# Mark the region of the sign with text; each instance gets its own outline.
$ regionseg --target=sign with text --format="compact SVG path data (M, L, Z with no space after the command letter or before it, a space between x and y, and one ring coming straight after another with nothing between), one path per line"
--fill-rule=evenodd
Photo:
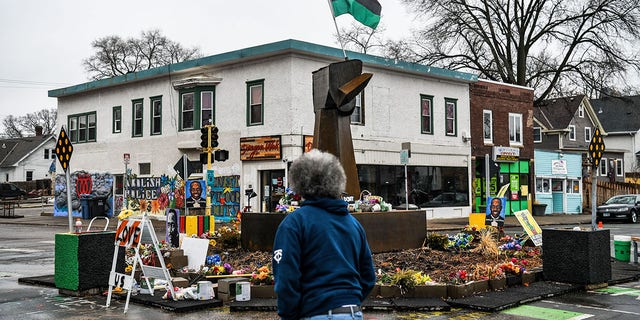
M125 246L126 248L137 247L140 241L142 234L142 226L140 220L122 220L119 224L116 232L115 239L115 245L120 246Z
M542 231L537 223L528 210L522 210L520 211L514 212L514 214L526 232L533 242L535 246L542 246Z
M567 170L567 164L566 160L551 160L551 164L552 174L557 175L566 175L568 171Z
M517 148L497 146L493 146L493 160L496 162L515 162L519 161L519 149Z
M277 160L281 159L281 136L264 136L262 137L252 137L240 138L240 157L241 161L262 160Z

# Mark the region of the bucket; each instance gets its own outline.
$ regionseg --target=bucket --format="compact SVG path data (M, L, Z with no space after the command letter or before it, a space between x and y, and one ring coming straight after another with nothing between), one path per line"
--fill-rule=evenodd
M197 284L197 288L198 300L209 300L214 298L214 293L212 283L209 281L199 281Z
M236 285L236 301L249 301L250 299L250 283L248 282L237 282Z
M614 236L615 259L621 261L625 262L629 262L630 260L631 239L630 236Z

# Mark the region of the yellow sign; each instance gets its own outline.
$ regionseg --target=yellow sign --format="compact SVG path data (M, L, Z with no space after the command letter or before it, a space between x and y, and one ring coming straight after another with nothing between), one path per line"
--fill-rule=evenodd
M605 150L605 145L601 134L599 128L596 128L593 136L589 145L589 155L591 159L594 168L599 166L599 163Z
M73 147L63 127L60 132L56 145L55 153L61 165L65 172L67 171L69 164L70 159L73 151Z
M520 223L535 245L538 246L542 245L542 231L541 229L528 210L521 210L514 213Z

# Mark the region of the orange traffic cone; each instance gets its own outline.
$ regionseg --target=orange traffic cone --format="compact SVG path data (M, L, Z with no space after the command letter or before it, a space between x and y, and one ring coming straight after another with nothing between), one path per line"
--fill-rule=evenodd
M600 221L598 223L598 229L603 229L603 223L604 222Z

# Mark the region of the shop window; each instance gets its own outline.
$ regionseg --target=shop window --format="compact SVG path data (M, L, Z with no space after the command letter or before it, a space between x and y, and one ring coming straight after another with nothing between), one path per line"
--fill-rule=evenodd
M580 194L580 187L581 181L579 180L567 180L567 184L566 191L567 194Z
M264 99L264 80L253 81L247 82L247 125L250 126L256 125L260 125L264 124L263 118L264 110L264 105L263 107Z
M353 113L351 115L351 119L350 117L351 124L360 125L364 125L364 91L361 91L355 98L355 105Z
M555 179L553 179L552 182L552 192L562 192L563 190L563 180Z
M421 95L421 133L428 134L433 134L433 96Z
M551 179L547 178L536 178L536 193L551 193Z
M132 103L132 137L143 137L143 102L140 98L140 100L133 100Z
M490 110L483 110L483 140L485 144L488 143L493 143L493 137L492 130L493 132L492 117L492 111Z

